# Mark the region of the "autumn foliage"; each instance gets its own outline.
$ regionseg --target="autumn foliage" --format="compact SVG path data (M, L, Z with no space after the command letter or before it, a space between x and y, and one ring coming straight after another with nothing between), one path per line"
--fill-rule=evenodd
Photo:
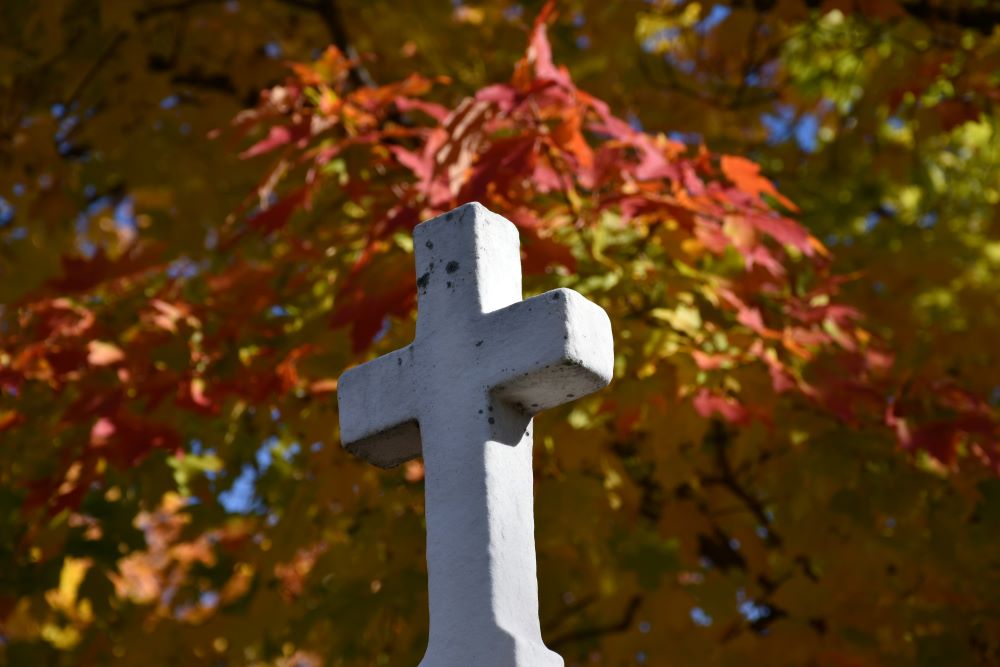
M331 45L311 61L289 62L283 80L202 140L204 150L238 161L257 180L251 191L186 247L140 214L104 240L62 255L44 278L18 292L0 310L0 446L4 447L0 592L0 660L12 664L144 664L309 665L416 664L426 635L420 463L385 474L367 468L339 450L334 379L347 367L409 340L416 304L410 233L417 223L468 201L480 201L518 226L529 292L570 285L609 311L616 335L616 379L610 390L540 419L537 500L543 626L548 643L574 664L746 664L831 665L931 664L940 651L966 656L950 664L985 664L1000 654L1000 611L995 602L997 551L988 531L1000 525L1000 425L996 397L935 363L913 364L909 349L856 292L866 272L849 266L753 159L645 128L586 90L554 59L547 31L558 6L550 1L528 27L528 46L507 81L467 90L447 76L414 72L392 83L368 81L366 61ZM966 96L938 109L944 133L977 119L987 79L972 79ZM889 96L895 110L926 91L909 86ZM895 8L872 20L900 20ZM150 212L163 207L146 191Z

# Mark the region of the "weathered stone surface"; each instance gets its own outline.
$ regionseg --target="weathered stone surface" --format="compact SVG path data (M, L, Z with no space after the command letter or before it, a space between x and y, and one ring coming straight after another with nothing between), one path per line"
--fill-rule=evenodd
M410 345L343 373L338 386L342 441L346 449L380 467L393 467L422 453L425 467L430 617L430 643L420 667L534 667L564 664L561 658L543 645L539 628L533 518L532 414L606 387L613 373L613 347L610 323L605 311L570 289L559 289L522 301L518 234L511 222L472 202L415 227L414 236L419 307L415 340Z

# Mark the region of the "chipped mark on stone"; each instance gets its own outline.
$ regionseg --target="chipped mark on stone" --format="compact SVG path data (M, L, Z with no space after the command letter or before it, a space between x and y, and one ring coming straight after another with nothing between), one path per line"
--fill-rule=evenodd
M568 393L566 395L567 398L574 398L576 394Z
M433 245L432 241L428 240L425 244L425 247L429 249L433 249L434 246Z
M452 284L449 280L446 284L447 289L452 287Z
M402 365L402 358L400 357L401 358L397 358L397 365Z
M493 412L493 406L489 406L488 409L491 412Z
M537 403L533 403L532 402L531 407L535 408L539 407L539 404Z
M425 291L428 285L430 276L429 272L425 272L423 275L418 278L417 283L418 288Z
M481 409L479 409L478 412L479 414L483 414L483 410Z
M482 345L484 341L482 340L480 340L474 344L477 347L483 346Z
M452 211L453 212L448 212L445 217L447 221L451 221L452 220L454 216L454 212Z
M460 266L457 261L451 260L446 266L446 272L450 274L454 273L458 270Z
M558 292L554 293L553 293L552 297L551 297L553 301L559 300L560 297Z
M492 417L491 416L488 420L488 421L490 424L494 424L495 423L495 419Z

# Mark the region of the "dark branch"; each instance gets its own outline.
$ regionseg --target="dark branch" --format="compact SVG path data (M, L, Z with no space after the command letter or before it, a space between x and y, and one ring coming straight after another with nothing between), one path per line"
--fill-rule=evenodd
M551 618L543 624L543 630L547 632L553 631L568 619L590 606L598 599L597 595L591 594L566 606Z
M138 11L133 15L138 23L160 15L179 12L201 5L222 4L223 0L182 0L178 2L149 7Z
M627 631L632 625L642 601L641 596L634 596L629 601L620 619L610 623L582 629L564 634L546 641L548 647L553 648L576 641L586 640Z
M962 28L974 30L986 36L991 35L1000 24L1000 13L995 4L986 3L978 7L959 7L957 2L932 4L925 0L920 0L908 2L904 1L900 3L902 9L911 16L927 23L948 23Z
M350 39L342 14L336 0L278 0L288 6L316 13L321 19L326 27L332 42L342 53L354 63L349 74L350 83L354 87L373 87L377 85L374 79L368 71L360 62L360 58Z
M72 105L97 74L111 59L115 52L125 39L127 33L123 31L117 33L107 45L96 60L84 74L64 100L63 104L68 108Z

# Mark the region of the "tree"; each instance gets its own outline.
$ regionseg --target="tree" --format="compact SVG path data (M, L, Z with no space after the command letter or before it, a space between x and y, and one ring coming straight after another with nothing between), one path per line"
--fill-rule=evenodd
M419 659L425 636L421 466L379 474L338 450L334 380L345 367L410 339L415 292L409 231L421 219L476 198L520 227L530 292L569 285L608 308L615 326L618 361L613 389L541 419L536 499L542 616L547 642L575 664L992 664L1000 654L995 533L1000 520L994 351L996 163L996 17L974 1L945 10L928 3L598 3L534 4L448 5L386 15L371 6L306 2L238 3L50 3L11 9L4 63L6 157L1 184L0 438L1 522L0 655L9 664L404 664ZM473 44L489 45L476 62L453 58Z

